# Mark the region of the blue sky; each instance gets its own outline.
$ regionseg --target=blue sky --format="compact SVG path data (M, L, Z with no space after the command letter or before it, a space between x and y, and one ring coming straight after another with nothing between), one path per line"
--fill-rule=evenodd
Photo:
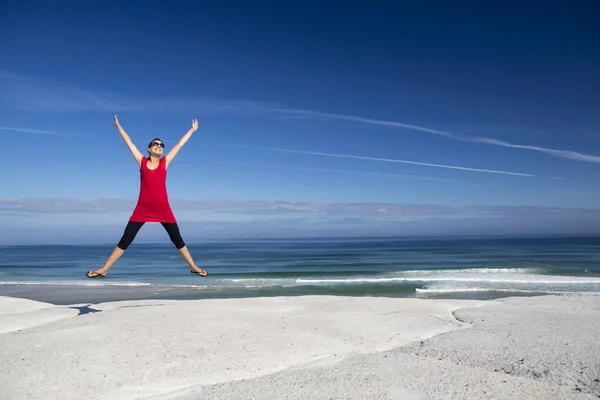
M301 5L223 1L218 4L177 2L58 2L4 1L0 21L0 131L5 145L3 183L0 195L1 243L116 242L138 198L139 170L113 125L114 113L142 152L153 137L161 137L170 148L189 128L192 118L199 118L200 127L169 168L168 187L173 208L186 241L243 237L372 236L527 234L594 234L600 232L600 77L600 48L593 42L600 34L593 3L509 7L472 2L449 6L446 2L389 6L387 2L305 2ZM137 240L167 240L163 229L155 224L141 231Z

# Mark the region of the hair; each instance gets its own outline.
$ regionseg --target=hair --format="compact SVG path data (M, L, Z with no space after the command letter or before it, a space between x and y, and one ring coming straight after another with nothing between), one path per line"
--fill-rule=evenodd
M157 138L152 139L149 143L147 148L148 150L152 145L152 143L157 140L163 143L165 143L161 140L163 139L161 139L157 137ZM148 158L149 161L150 159L150 153L147 149L148 154L147 158Z
M148 146L148 148L150 148L153 142L158 140L159 141L164 143L161 139L157 137L157 138L152 139L149 143Z

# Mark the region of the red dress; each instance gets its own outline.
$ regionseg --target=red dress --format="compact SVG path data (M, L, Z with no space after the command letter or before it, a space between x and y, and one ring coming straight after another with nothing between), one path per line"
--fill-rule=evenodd
M148 159L144 156L141 161L140 170L140 191L137 204L130 218L130 222L158 222L177 223L170 206L166 186L166 177L167 173L165 157L160 158L158 166L154 169L147 168Z

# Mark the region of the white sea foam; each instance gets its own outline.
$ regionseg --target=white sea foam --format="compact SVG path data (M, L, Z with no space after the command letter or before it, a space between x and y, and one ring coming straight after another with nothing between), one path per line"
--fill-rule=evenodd
M486 274L488 275L478 274L469 275L467 274L448 274L444 276L433 276L429 275L406 277L357 278L310 279L297 279L297 283L308 284L318 284L322 283L337 284L353 283L357 284L364 283L418 282L426 283L431 282L471 282L494 283L518 283L525 284L529 283L546 284L600 284L600 278L564 276L529 275L519 274L512 275L496 274Z

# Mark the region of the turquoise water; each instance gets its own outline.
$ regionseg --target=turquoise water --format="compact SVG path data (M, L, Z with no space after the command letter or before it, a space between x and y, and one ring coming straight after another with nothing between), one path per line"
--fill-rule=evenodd
M362 239L262 240L192 243L187 246L198 264L209 271L208 278L189 273L189 268L172 244L132 244L104 278L89 279L85 277L86 271L101 267L115 245L75 246L0 246L0 295L10 295L63 304L129 299L183 299L320 294L362 296L487 299L498 297L580 292L600 293L600 238L428 239Z

